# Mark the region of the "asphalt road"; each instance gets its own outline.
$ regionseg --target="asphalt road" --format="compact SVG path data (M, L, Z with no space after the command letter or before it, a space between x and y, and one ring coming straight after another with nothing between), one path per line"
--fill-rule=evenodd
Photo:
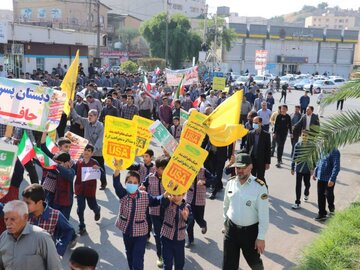
M295 199L295 176L290 175L290 139L288 138L285 149L283 168L278 169L274 166L277 159L273 158L271 168L266 174L270 195L270 225L266 238L266 252L262 257L266 269L290 269L296 264L302 249L312 241L325 224L313 220L317 213L317 205L316 186L314 180L312 183L309 202L302 204L302 209L292 211L291 207ZM102 208L100 221L95 222L91 210L87 208L85 214L88 234L80 237L77 247L85 245L94 248L99 252L101 260L98 265L98 269L128 269L121 232L114 225L119 206L119 201L114 192L112 185L111 171L108 170L108 189L97 192L97 199ZM207 200L205 215L208 225L207 235L202 235L199 227L195 226L195 244L191 250L186 249L186 257L185 270L205 269L210 270L221 269L223 245L223 236L221 232L223 220L222 200L223 196L223 191L215 201ZM335 201L337 209L344 208L358 196L360 189L359 173L360 161L360 148L358 144L341 149L341 170L335 190ZM145 270L156 270L156 257L154 240L153 236L147 246L145 257ZM292 91L288 96L289 113L293 112L294 108L303 92L299 91ZM335 105L330 105L325 110L325 117L320 121L325 121L328 116L338 113ZM77 231L78 226L75 200L71 215L71 221ZM345 100L345 109L355 109L358 102ZM68 269L66 265L71 251L67 251L63 259L64 269ZM151 148L156 150L156 155L160 155L160 148L153 142ZM249 269L244 259L241 257L241 269ZM311 105L316 106L316 96L311 96ZM276 103L274 109L278 106L279 93L275 93ZM222 180L226 183L226 177Z

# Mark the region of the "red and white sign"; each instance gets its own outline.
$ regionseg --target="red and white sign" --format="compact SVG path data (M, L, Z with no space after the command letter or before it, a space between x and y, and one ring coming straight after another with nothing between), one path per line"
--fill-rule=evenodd
M267 63L268 51L266 50L256 50L255 61L255 70L265 70Z

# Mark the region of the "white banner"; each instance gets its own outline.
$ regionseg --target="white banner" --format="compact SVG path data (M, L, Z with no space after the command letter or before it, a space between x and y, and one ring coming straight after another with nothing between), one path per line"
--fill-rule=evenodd
M51 88L44 87L31 84L18 82L10 79L0 78L0 124L9 125L22 128L40 131L44 131L46 127L46 123L48 119L49 110L51 98L54 90Z
M267 50L256 50L255 61L255 70L265 70L267 64L267 60L268 52Z
M191 85L199 82L198 75L198 66L195 66L190 68L184 69L175 70L165 69L167 84L170 86L178 86L183 76L184 75L183 85Z
M91 167L82 167L82 182L84 182L86 181L100 179L101 173L100 169L95 169Z

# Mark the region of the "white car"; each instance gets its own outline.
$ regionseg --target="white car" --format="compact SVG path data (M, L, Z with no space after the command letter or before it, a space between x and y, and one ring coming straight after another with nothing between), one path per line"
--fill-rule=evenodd
M254 82L256 82L256 83L259 88L263 88L266 87L270 80L270 78L266 76L265 76L258 75L254 77Z
M281 86L285 84L285 83L288 84L289 87L293 87L296 82L296 81L295 77L293 77L286 75L288 76L282 76L280 79L280 84Z
M332 79L336 85L341 86L346 83L346 80L344 78L338 77L336 77Z
M244 86L247 81L248 81L249 77L247 76L241 76L239 77L235 80L235 81L231 83L231 87L232 86L238 87L240 84L241 82Z
M321 90L323 90L325 94L332 93L337 90L339 86L335 84L332 80L318 80L313 83L313 91L315 94L320 93ZM310 90L310 84L306 84L304 87L305 92Z

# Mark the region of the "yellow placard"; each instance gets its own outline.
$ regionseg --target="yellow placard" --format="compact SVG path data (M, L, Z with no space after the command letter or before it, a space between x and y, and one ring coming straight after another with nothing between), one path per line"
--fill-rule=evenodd
M115 158L117 160L122 160L122 167L126 168L132 165L135 159L136 151L137 125L136 121L126 119L107 115L105 118L105 125L103 145L103 149L102 151L105 163L112 169L116 169L113 163Z
M225 87L223 91L224 92L229 93L230 87Z
M137 151L137 156L140 156L144 154L147 150L149 146L152 137L152 133L149 131L149 127L155 122L146 118L136 115L133 117L133 121L138 123L137 124L137 131L136 146L138 150Z
M222 77L213 77L213 82L212 89L215 90L224 90L226 85L226 79Z
M208 152L199 146L189 142L185 141L180 141L180 142L164 171L162 175L162 183L166 191L174 195L179 195L185 193L189 189L201 168L208 154Z
M208 117L207 116L199 112L194 110L195 111L192 111L187 121L186 122L181 134L180 142L183 141L187 141L199 146L201 145L204 139L206 134L205 130L205 126L203 124L204 120Z

